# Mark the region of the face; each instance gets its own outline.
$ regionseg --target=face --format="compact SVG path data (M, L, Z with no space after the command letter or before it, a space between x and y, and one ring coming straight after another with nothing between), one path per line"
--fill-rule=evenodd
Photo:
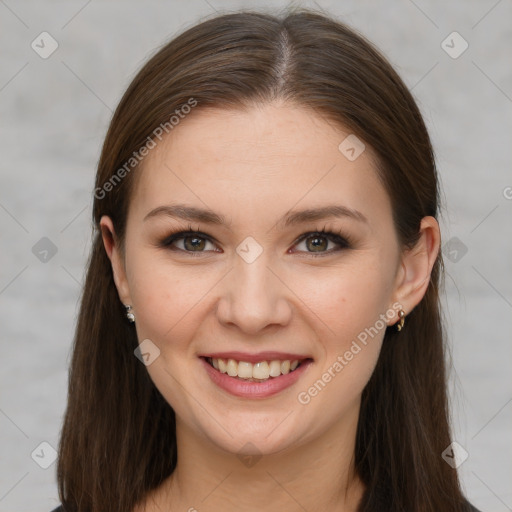
M133 305L139 342L145 341L151 362L147 367L152 380L175 411L179 423L205 440L234 454L249 442L261 453L272 453L302 445L357 418L361 394L376 364L386 326L398 322L399 284L405 277L388 195L378 179L368 146L355 160L347 158L337 146L350 134L307 110L286 105L268 105L243 111L197 110L178 125L146 158L130 205L123 256L114 248L113 259L116 282L121 300ZM214 367L204 358L220 354L228 373ZM264 379L260 382L228 375L235 372ZM286 360L299 360L299 367L288 373ZM280 376L265 378L271 370Z

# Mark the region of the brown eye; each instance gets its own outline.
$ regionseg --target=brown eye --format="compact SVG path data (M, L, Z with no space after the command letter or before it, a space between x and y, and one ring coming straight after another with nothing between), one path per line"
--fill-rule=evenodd
M198 253L208 252L216 249L214 244L209 238L200 233L185 231L187 232L182 231L171 235L161 242L161 246L174 251L179 251L193 253L191 252ZM207 244L211 244L212 248L207 250Z
M308 233L301 237L295 247L305 246L304 248L299 250L299 252L304 252L315 255L330 254L350 247L350 245L346 238L337 233L323 231L319 232Z

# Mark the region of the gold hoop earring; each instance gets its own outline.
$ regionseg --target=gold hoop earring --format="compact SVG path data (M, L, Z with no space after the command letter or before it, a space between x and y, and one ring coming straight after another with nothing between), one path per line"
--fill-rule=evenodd
M398 314L399 318L399 320L396 325L398 331L401 331L404 326L405 320L405 312L402 310L400 310Z

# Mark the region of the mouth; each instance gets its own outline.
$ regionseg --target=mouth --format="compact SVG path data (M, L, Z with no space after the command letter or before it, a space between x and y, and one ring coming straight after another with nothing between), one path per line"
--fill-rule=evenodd
M313 358L289 359L270 359L252 362L227 358L204 356L199 356L206 370L211 379L216 385L234 395L247 398L264 398L275 394L294 384L313 362Z

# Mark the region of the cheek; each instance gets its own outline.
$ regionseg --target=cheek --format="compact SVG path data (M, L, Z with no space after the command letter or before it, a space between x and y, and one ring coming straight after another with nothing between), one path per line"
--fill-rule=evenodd
M392 310L390 302L393 282L392 273L384 268L384 262L374 259L360 257L360 265L347 266L336 270L326 269L323 278L318 271L314 279L303 274L297 281L301 291L301 297L311 311L309 323L313 323L320 358L318 369L308 382L308 389L303 390L306 394L305 401L320 394L324 387L328 389L317 402L326 402L336 397L336 405L333 410L338 413L359 396L370 377L376 364L387 325L387 320L392 318L396 311Z
M197 323L194 317L201 308L201 299L214 284L205 274L188 270L185 272L171 266L160 265L153 263L135 270L137 276L131 288L133 301L136 309L138 332L145 337L153 339L160 344L173 340L173 344L186 339L191 335L186 335Z
M381 314L385 314L390 305L393 282L391 271L386 270L383 263L373 258L360 257L357 262L332 268L315 268L308 271L288 275L288 282L293 282L293 287L300 299L307 307L299 306L304 311L310 310L313 315L311 319L327 336L336 340L333 344L340 344L340 349L347 340L356 336L362 330L375 324Z

